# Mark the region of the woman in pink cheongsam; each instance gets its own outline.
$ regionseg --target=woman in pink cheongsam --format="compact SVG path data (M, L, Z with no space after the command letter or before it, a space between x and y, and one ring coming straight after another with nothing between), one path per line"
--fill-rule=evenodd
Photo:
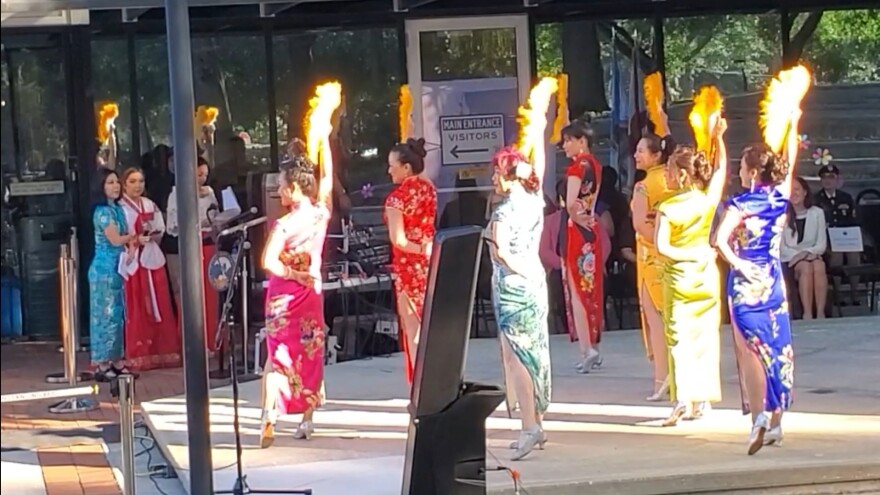
M321 277L322 252L330 215L332 192L332 160L326 142L323 150L321 171L316 174L316 166L308 158L301 142L297 142L289 160L281 164L278 182L278 190L282 203L290 211L276 222L267 242L263 257L263 265L269 276L265 310L268 354L263 381L263 416L261 434L261 448L267 448L274 441L274 426L277 414L303 414L303 419L293 436L297 439L309 439L314 431L313 413L323 402L323 366L325 339Z

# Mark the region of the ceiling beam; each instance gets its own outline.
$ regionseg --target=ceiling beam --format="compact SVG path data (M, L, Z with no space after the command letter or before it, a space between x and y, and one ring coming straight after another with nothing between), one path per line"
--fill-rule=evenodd
M393 8L395 12L407 12L418 8L435 2L437 0L393 0Z
M164 0L1 0L0 8L4 14L50 12L62 10L100 10L164 8ZM250 5L271 6L278 12L298 3L290 0L177 0L188 2L190 7L216 7ZM335 0L306 0L310 2L322 2Z
M260 8L260 17L273 17L280 13L293 7L304 2L300 1L293 1L295 2L281 3L270 3L262 2L259 4Z

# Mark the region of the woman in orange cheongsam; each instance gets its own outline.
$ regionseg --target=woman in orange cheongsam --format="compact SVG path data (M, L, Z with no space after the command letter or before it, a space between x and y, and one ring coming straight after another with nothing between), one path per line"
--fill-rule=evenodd
M563 213L563 225L560 231L566 240L560 243L564 250L562 256L564 263L563 275L569 327L572 340L580 343L581 359L577 366L578 373L588 373L602 365L602 359L598 347L604 322L604 294L603 290L604 266L600 235L601 226L597 222L595 211L598 188L601 181L601 166L596 158L589 151L592 131L586 124L576 121L562 130L563 141L562 146L567 157L572 160L566 171L566 207Z
M419 175L423 172L425 152L423 139L409 139L404 143L397 144L390 152L388 159L388 172L396 187L387 197L385 203L385 220L388 226L393 255L392 260L394 274L398 316L401 329L399 337L405 356L406 381L412 383L416 352L422 318L430 258L430 251L434 236L437 204L436 188L429 180Z

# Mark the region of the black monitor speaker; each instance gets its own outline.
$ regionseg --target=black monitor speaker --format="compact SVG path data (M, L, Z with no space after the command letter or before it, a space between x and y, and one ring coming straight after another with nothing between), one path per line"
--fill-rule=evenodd
M411 419L409 428L403 480L402 495L485 495L486 418L504 401L504 393L499 387L464 382L464 371L482 243L482 229L476 225L440 230L435 237L430 267L427 294L417 351L410 409Z

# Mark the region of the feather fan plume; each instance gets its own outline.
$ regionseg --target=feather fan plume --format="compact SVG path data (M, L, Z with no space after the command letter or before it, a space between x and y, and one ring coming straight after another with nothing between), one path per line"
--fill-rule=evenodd
M557 107L552 134L550 140L551 143L555 143L560 142L562 129L569 124L570 119L568 103L568 75L564 73L558 75L556 79L558 84L558 88L556 94Z
M340 83L333 81L315 87L315 95L308 101L309 107L305 121L307 152L310 159L315 164L320 166L321 147L325 145L324 140L331 134L333 127L333 115L342 102L342 88Z
M661 72L653 72L645 77L644 82L645 103L649 118L655 127L655 133L659 136L663 137L669 135L669 133L664 116L663 104L665 99Z
M694 105L689 115L689 121L693 131L698 151L703 151L709 154L712 144L712 134L713 130L710 126L710 117L715 114L721 111L723 104L723 98L717 87L713 85L708 85L702 87L694 98Z
M759 125L765 142L774 152L778 153L782 151L790 128L792 113L798 109L812 82L812 75L806 67L800 65L791 69L782 71L771 81L767 88L765 96L760 105Z
M214 126L219 115L219 108L211 106L201 105L197 107L195 118L195 128L196 136L201 136L203 133L206 126Z
M413 103L411 91L408 85L404 84L400 89L398 109L399 115L399 126L400 142L405 142L410 137Z
M520 134L516 147L526 159L531 159L536 144L541 140L546 139L545 130L547 122L546 114L552 97L558 90L558 82L556 78L550 77L544 77L531 89L527 106L521 106L518 111L520 127Z
M98 124L97 129L97 138L102 147L108 144L112 134L112 130L115 124L115 120L119 115L118 105L114 102L110 101L106 101L99 104L97 108L97 112L96 120Z

